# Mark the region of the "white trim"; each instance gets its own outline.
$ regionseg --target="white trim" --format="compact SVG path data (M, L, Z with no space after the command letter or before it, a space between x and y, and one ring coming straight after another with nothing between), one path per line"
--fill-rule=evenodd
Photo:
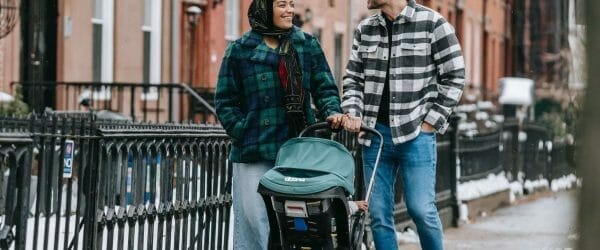
M226 9L225 11L226 19L224 23L225 27L225 39L228 41L233 41L240 37L240 14L239 16L240 9L240 0L227 0L225 4Z
M101 19L95 18L91 18L91 22L94 24L103 24L103 20Z
M170 82L180 82L179 68L180 70L180 59L179 55L180 47L179 43L180 41L180 30L179 32L180 24L179 14L180 10L180 5L179 0L172 0L171 3L172 10L171 13L171 52L171 77Z
M161 35L162 17L162 0L153 0L151 8L151 24L150 47L150 71L149 82L157 84L161 82L161 71L162 67L161 58L162 39Z
M102 31L102 54L101 77L101 82L112 82L114 78L114 0L104 0L103 3Z

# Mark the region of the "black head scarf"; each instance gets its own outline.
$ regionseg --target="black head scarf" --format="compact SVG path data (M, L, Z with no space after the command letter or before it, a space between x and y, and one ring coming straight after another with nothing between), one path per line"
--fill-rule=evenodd
M302 84L302 71L299 65L297 53L293 46L290 38L293 28L285 30L276 27L273 23L273 0L253 0L249 8L248 15L249 20L252 31L256 32L264 36L273 36L279 38L279 51L280 57L278 73L285 95L284 99L286 112L286 117L288 121L290 136L297 136L307 125L303 105L304 98Z

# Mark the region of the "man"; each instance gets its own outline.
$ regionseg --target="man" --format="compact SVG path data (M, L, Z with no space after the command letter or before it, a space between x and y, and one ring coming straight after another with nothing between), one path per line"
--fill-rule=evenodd
M460 47L453 28L440 14L418 4L413 0L368 0L368 9L380 9L381 13L372 16L362 21L355 31L352 49L344 78L344 93L342 108L346 114L341 124L349 131L358 132L362 123L377 130L384 136L384 146L369 203L369 210L376 249L398 249L393 221L394 189L396 177L400 171L404 187L404 195L408 211L415 223L423 249L443 249L442 227L435 204L436 154L436 133L444 133L448 125L447 119L460 98L464 83L464 63ZM363 149L363 165L367 184L373 170L379 139L374 137L360 139Z

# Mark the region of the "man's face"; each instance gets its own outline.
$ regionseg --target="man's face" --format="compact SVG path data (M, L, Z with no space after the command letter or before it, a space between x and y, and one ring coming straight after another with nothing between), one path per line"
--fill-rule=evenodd
M370 9L379 9L385 5L389 0L367 0L367 8Z

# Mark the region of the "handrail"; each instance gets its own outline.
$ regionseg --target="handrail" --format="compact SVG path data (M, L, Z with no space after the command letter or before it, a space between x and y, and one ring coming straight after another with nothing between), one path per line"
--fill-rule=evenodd
M112 88L120 88L124 89L129 88L159 88L180 89L183 93L187 93L191 97L193 101L202 105L205 110L216 116L216 110L210 103L191 87L185 83L144 83L122 82L97 82L75 81L71 82L67 81L30 81L20 82L11 82L11 87L14 91L14 86L17 85L37 88L35 87L47 88L65 86L71 86L79 88L87 87L96 88L101 88L105 87Z
M215 109L203 98L195 91L185 83L180 83L178 84L182 87L191 95L198 101L205 106L205 108L211 112L212 114L216 116L217 115Z

